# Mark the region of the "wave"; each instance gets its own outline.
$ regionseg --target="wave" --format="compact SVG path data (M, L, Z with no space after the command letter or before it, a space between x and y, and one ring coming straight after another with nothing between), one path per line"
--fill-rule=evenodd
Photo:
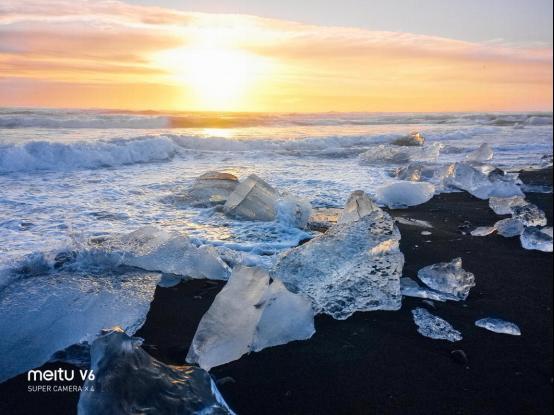
M0 109L0 128L46 128L143 129L190 128L232 128L294 126L363 126L386 125L463 125L474 124L498 126L540 126L553 124L553 113L370 113L315 113L311 114L293 113L195 113L170 113L86 110L16 109Z
M40 140L17 144L0 144L0 173L22 172L42 170L57 170L90 169L105 167L112 167L130 164L165 161L172 159L179 150L179 146L171 139L164 137L141 137L135 139L101 140L70 142L59 142Z

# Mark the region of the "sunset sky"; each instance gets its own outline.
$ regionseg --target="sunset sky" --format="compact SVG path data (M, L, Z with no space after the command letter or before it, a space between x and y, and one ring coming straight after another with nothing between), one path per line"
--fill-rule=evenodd
M0 106L66 107L171 110L283 111L480 111L552 110L552 5L550 1L408 1L290 1L272 2L243 0L231 1L162 1L2 0L0 4Z

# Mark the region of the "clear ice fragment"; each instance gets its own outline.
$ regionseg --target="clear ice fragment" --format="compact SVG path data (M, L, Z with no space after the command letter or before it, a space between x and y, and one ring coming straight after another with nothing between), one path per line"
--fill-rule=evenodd
M515 335L518 336L522 334L519 328L516 324L501 319L493 318L482 318L484 319L477 320L474 324L478 327L483 328L496 333Z
M470 289L475 286L475 279L473 274L462 269L462 258L454 258L451 262L445 263L439 263L422 268L418 272L418 278L431 289L444 293L450 294L459 300L465 300L469 294Z
M368 195L363 190L357 190L350 195L338 219L337 223L350 223L356 221L372 212L381 209L375 205Z
M462 340L462 336L460 332L453 328L452 325L443 319L432 314L423 308L417 308L412 310L413 319L418 328L417 331L422 335L434 339L447 340L451 342L454 342Z
M524 249L533 250L537 250L545 252L553 252L553 240L552 227L544 228L532 227L528 227L521 233L520 238L521 244Z
M380 187L376 191L376 198L378 202L386 205L391 208L400 208L418 205L429 201L433 196L435 192L435 186L429 183L415 182L396 182Z

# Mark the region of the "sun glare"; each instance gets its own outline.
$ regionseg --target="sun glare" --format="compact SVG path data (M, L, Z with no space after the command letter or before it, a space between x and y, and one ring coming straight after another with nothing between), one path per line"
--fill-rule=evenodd
M156 61L172 74L173 79L186 88L188 97L187 101L194 101L195 107L204 110L239 110L246 105L247 98L256 83L258 83L267 69L267 64L264 59L257 56L238 49L215 47L191 47L165 51L157 56Z

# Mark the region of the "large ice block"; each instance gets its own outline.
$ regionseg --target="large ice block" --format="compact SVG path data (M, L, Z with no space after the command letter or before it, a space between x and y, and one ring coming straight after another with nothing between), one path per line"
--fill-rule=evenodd
M334 225L324 234L318 236L306 243L284 253L277 262L272 272L273 277L281 280L292 292L304 294L312 300L316 312L326 313L337 319L346 319L356 311L385 310L398 310L401 305L400 279L405 258L398 248L400 234L392 218L385 211L374 211L354 222Z
M450 294L459 300L465 300L469 294L470 289L475 286L475 279L473 274L462 269L462 258L454 258L451 262L434 264L423 268L418 271L418 276L420 280L430 288L440 292Z
M234 270L228 282L214 300L210 308L202 318L198 327L186 358L188 362L195 363L207 370L215 366L236 360L244 354L271 346L282 344L292 341L310 338L314 332L313 318L314 314L309 300L299 295L291 293L278 280L271 283L269 275L261 269L238 266Z
M491 197L489 200L489 206L496 214L501 215L506 215L511 214L514 207L522 206L528 203L523 196L514 196L510 197Z
M403 208L418 205L429 201L433 196L435 192L435 186L429 183L415 182L406 181L393 183L379 187L376 191L376 198L379 203L386 205L391 208Z
M515 219L519 219L526 227L533 226L535 227L540 226L547 226L547 219L545 213L539 208L535 204L528 203L528 204L512 207L512 217Z
M413 319L418 328L418 332L422 335L434 339L439 339L454 342L462 340L462 336L460 332L452 327L452 325L443 319L432 314L423 308L417 308L412 310Z
M271 221L275 219L277 214L276 206L279 196L276 190L263 180L254 174L252 174L240 182L239 184L229 196L223 208L225 213L230 216L242 219L265 221Z
M520 236L520 240L523 248L531 250L537 250L545 252L553 252L553 238L552 227L545 228L531 227L526 227Z
M209 171L196 178L191 188L187 190L184 199L188 202L195 206L208 206L216 204L223 204L239 183L237 177L231 174L214 171Z
M356 221L372 212L381 209L376 205L375 205L369 196L362 190L357 190L352 192L347 201L343 210L338 218L338 223L350 223Z
M209 374L202 369L191 366L172 366L164 364L147 354L141 347L142 339L128 336L122 329L115 328L102 333L91 345L91 368L94 379L88 377L80 394L78 405L78 415L92 415L105 414L118 415L141 414L192 414L215 415L230 415L234 413L224 401Z

